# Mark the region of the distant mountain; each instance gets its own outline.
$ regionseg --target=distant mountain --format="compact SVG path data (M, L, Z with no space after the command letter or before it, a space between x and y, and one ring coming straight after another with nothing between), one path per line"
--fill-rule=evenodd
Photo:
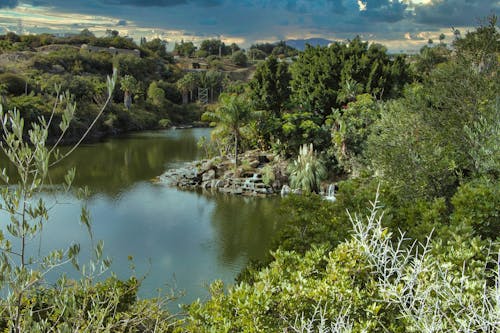
M322 46L326 46L332 42L333 41L322 38L311 38L307 39L289 40L286 40L286 44L297 49L301 51L305 49L306 44L310 44L312 46L318 46L318 45Z

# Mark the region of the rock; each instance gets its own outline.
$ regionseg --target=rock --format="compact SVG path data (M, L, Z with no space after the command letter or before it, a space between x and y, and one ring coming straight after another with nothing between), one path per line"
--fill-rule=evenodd
M207 182L214 179L216 174L215 170L211 169L202 174L202 182Z
M250 162L248 163L250 167L254 169L258 167L260 164L259 160L250 160L252 161L248 161Z

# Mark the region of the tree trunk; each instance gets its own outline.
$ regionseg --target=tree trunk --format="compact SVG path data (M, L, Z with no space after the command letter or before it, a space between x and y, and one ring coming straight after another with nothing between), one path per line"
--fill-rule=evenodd
M132 98L130 92L126 91L125 90L124 97L124 104L128 111L129 110L130 110L132 103Z
M187 92L183 92L182 95L182 102L183 104L187 104L188 102L188 94Z

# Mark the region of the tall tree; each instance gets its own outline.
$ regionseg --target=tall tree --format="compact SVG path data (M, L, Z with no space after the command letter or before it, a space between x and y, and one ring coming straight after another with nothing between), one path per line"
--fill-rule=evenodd
M252 101L254 102L257 109L264 110L272 112L275 116L279 116L282 111L286 108L291 93L289 85L290 85L291 76L288 70L288 65L284 62L279 62L275 57L271 56L263 63L258 66L253 78L249 84L252 91L251 94Z
M235 168L238 164L238 147L241 136L240 130L244 126L253 118L253 114L251 106L248 100L243 95L229 94L223 94L219 97L220 105L214 112L208 112L204 114L204 117L211 120L224 129L226 129L233 136L234 142L234 154Z
M216 91L220 90L222 88L223 82L225 77L224 74L218 71L210 70L211 71L203 72L200 78L200 86L206 88L210 89L210 101L213 102Z
M138 86L138 82L137 81L133 76L129 75L125 75L120 81L121 90L124 92L124 104L127 109L130 110L132 103L132 96L136 91Z

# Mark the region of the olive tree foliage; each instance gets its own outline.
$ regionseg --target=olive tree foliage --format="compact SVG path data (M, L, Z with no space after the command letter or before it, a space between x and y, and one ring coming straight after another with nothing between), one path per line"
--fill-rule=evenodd
M69 93L61 93L58 87L52 113L48 119L41 117L28 131L18 109L4 111L0 104L0 117L3 135L0 148L18 172L13 178L3 167L0 174L4 186L0 188L0 208L8 218L0 232L0 288L2 295L0 302L0 329L13 332L86 331L147 331L148 327L161 326L160 321L165 321L164 328L169 321L161 307L161 302L137 303L135 299L139 283L135 278L122 282L114 277L104 282L95 283L95 279L109 268L110 260L103 257L103 242L97 242L92 262L81 266L77 258L81 247L77 244L71 244L65 249L56 249L46 255L37 254L33 249L33 242L41 242L44 225L48 222L51 207L39 197L49 183L49 169L73 152L84 139L102 114L112 95L116 80L116 73L107 81L108 97L94 121L77 143L64 154L59 153L58 146L67 131L76 111L76 106ZM46 279L48 274L58 268L71 264L83 275L78 281L68 281L63 274L55 284L49 284ZM60 137L53 146L46 145L49 129L55 125L56 114L61 108ZM61 189L65 192L70 192L75 170L71 169L66 174ZM81 212L81 222L87 227L92 240L89 212L84 205ZM75 192L80 199L88 194L85 188Z
M359 216L350 217L353 224L353 239L362 251L375 273L378 287L383 297L383 301L396 306L407 324L408 331L423 332L496 332L500 326L500 252L497 243L489 246L477 238L469 239L467 247L461 244L465 239L455 234L455 243L446 244L438 239L432 243L430 234L425 243L412 242L402 234L395 241L390 231L382 225L383 215L379 213L378 194L372 205L371 213L364 222Z
M0 176L5 185L0 190L1 199L0 208L11 217L4 230L0 231L0 288L6 297L2 309L9 319L7 324L11 331L20 332L26 330L23 326L25 317L31 309L23 307L25 297L42 282L46 274L55 268L70 262L78 268L77 256L79 249L78 244L73 244L66 250L55 250L43 258L34 257L28 250L28 243L39 235L48 219L49 209L42 199L36 199L47 183L49 169L70 154L85 138L110 100L115 86L116 71L112 78L107 77L108 97L97 117L81 138L66 154L59 154L58 146L69 128L69 124L75 115L76 105L68 92L61 93L60 88L56 88L57 94L49 120L42 117L26 133L24 119L21 118L19 110L14 109L5 112L0 104L0 117L3 133L0 148L17 170L17 181L12 181L4 167L1 171ZM55 118L55 113L62 105L63 109L59 126L61 134L55 144L51 148L46 144L49 131ZM64 190L69 191L76 171L72 168L65 176ZM87 210L82 207L81 221L91 230ZM97 259L101 259L102 246L100 243L97 247ZM102 269L110 264L104 259Z
M57 147L64 136L75 113L76 107L69 93L62 93L56 88L57 95L51 116L48 120L42 117L26 134L24 120L16 109L5 112L0 104L0 116L3 133L0 147L17 171L17 182L12 182L4 167L1 172L1 179L6 185L1 188L1 200L0 208L10 216L10 221L6 223L5 229L0 232L0 285L5 297L1 309L8 320L6 324L12 332L28 331L26 316L33 310L25 304L25 299L43 280L46 274L55 268L70 262L78 268L77 256L80 247L75 243L66 250L56 250L44 257L38 258L28 251L28 243L39 235L48 219L49 208L37 195L42 191L47 182L49 168L70 154L89 132L90 127L78 143L64 155L59 153ZM49 129L52 125L56 111L61 104L64 108L59 126L61 134L55 145L51 147L46 146ZM75 170L69 170L65 177L64 191L69 191L75 174ZM101 114L109 101L115 84L116 75L112 78L108 78L108 88L109 96L100 113ZM82 207L81 221L90 229L87 209ZM102 245L97 246L98 260L100 260ZM102 263L104 270L110 263L105 259Z

